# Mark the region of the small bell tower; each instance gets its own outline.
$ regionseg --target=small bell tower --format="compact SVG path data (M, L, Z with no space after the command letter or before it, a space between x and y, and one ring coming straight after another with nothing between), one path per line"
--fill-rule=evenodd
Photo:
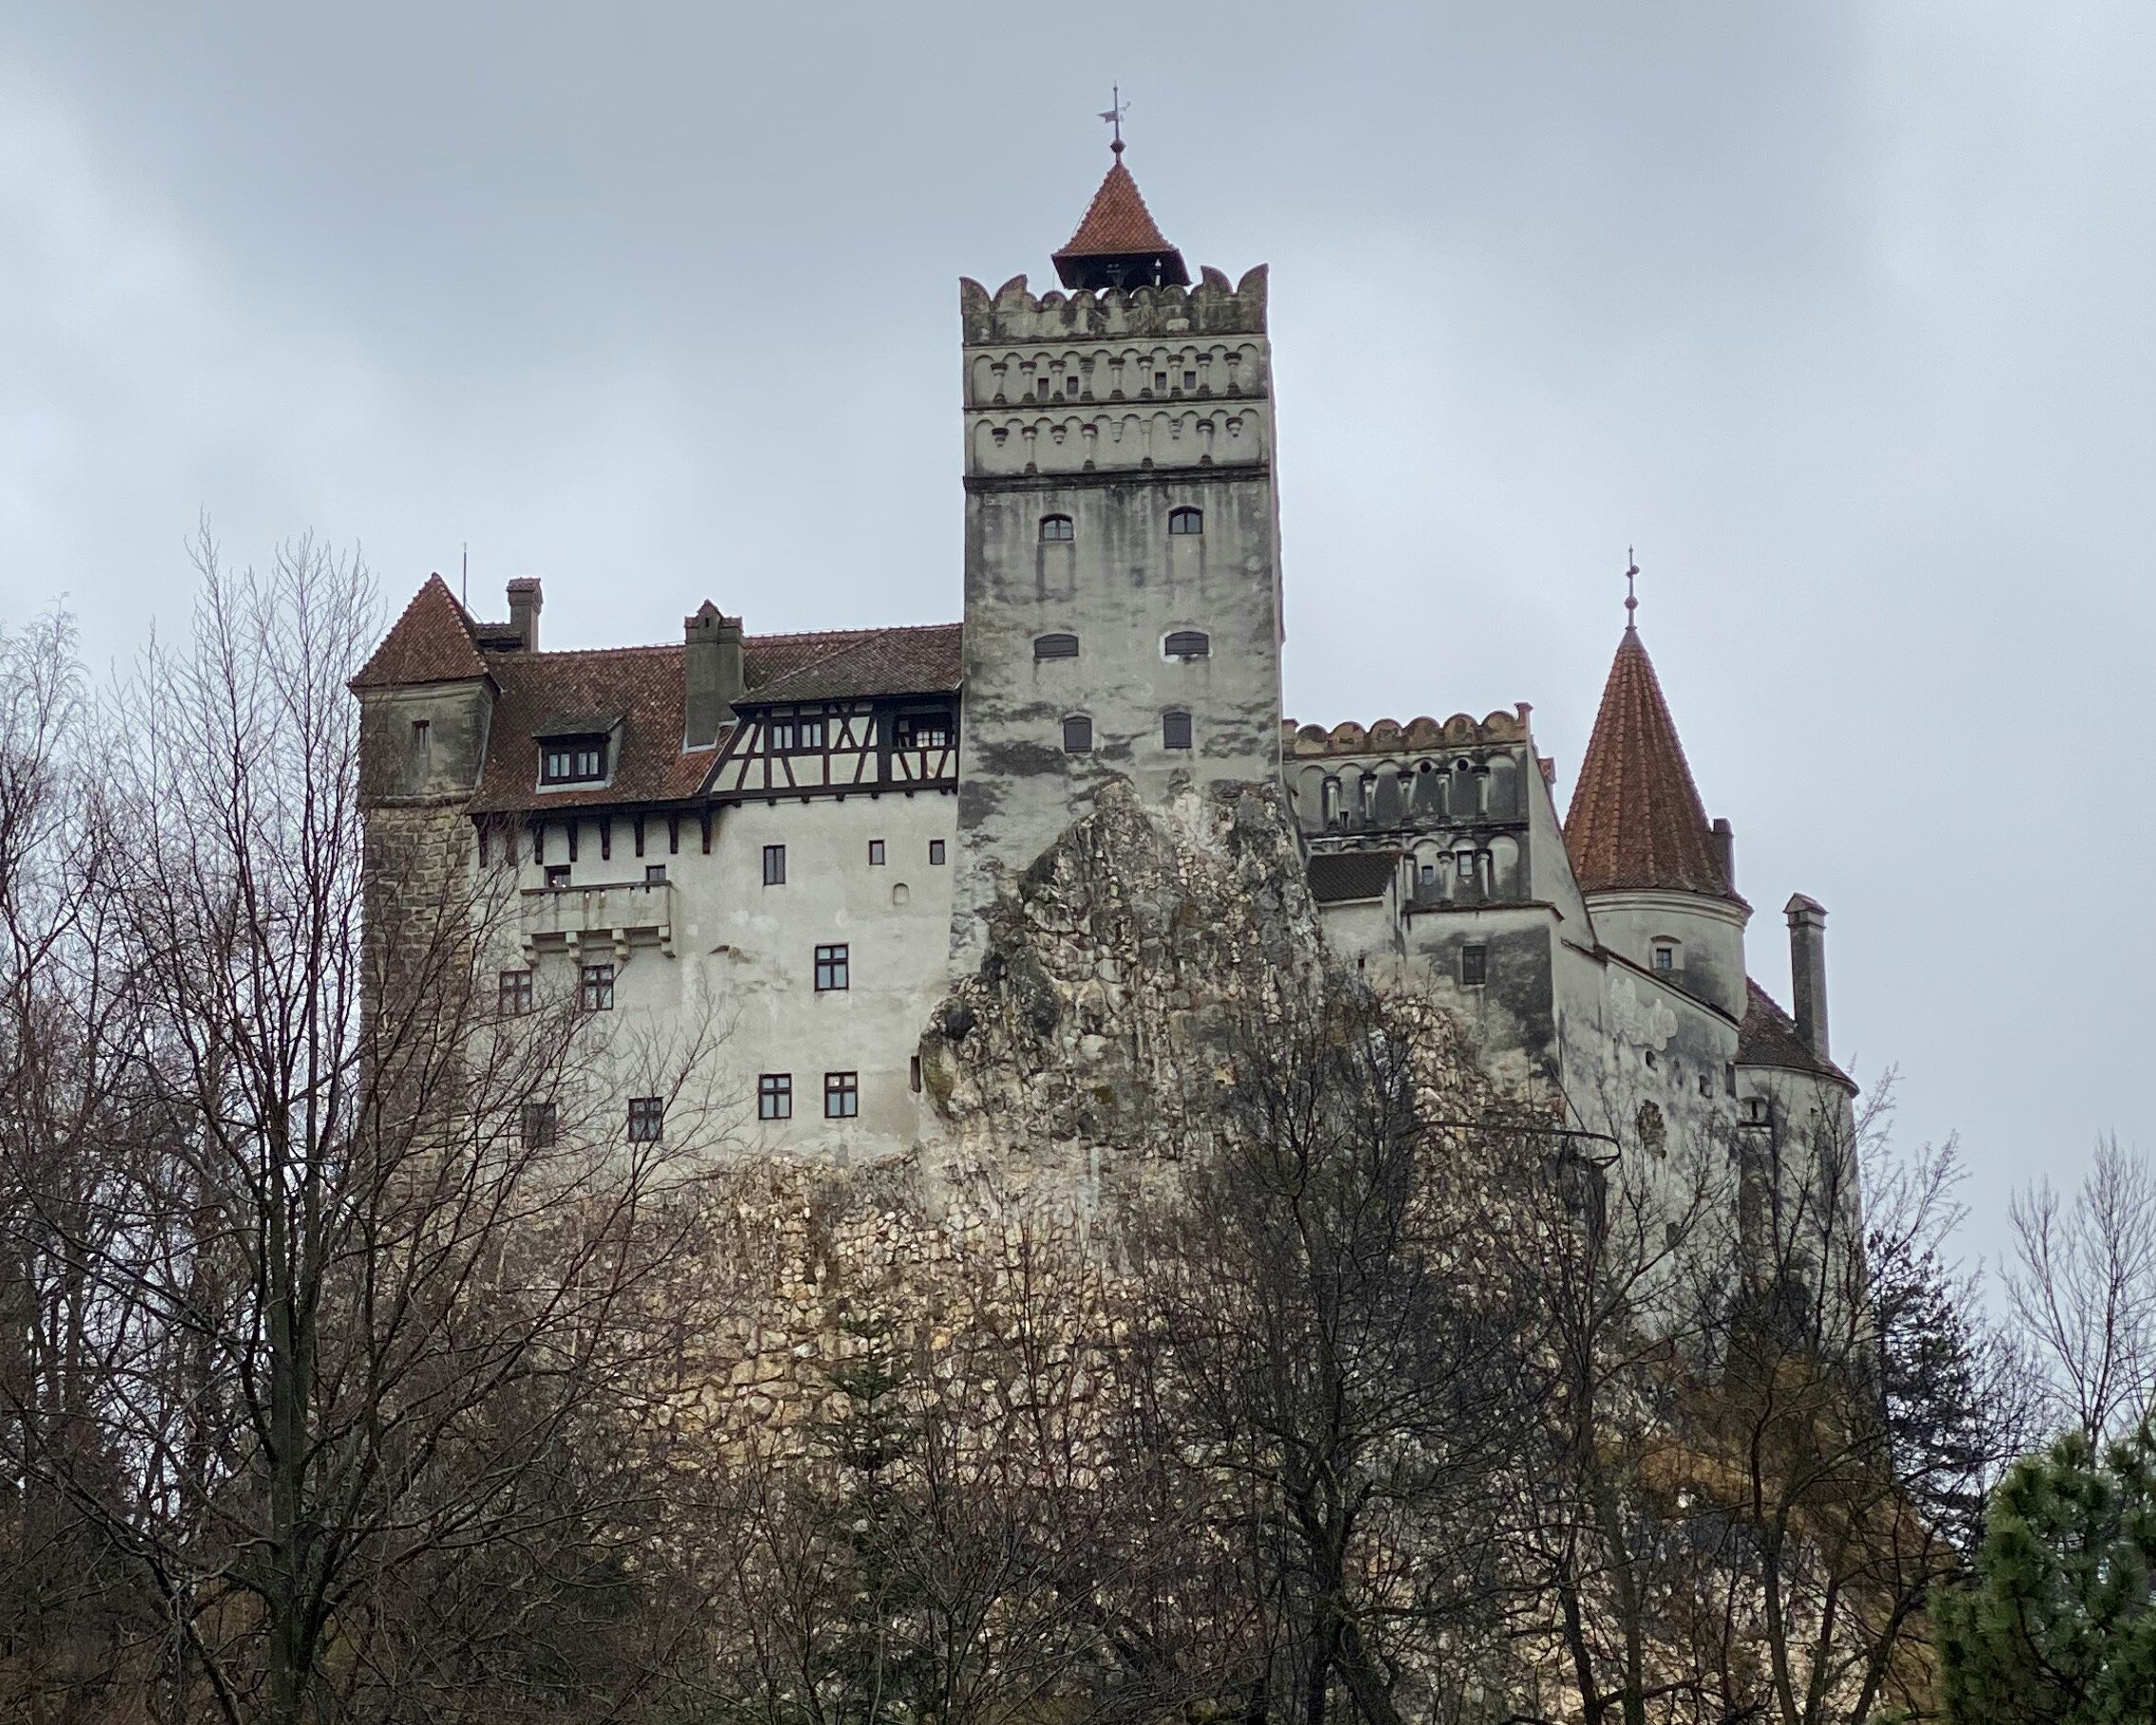
M1072 237L1052 258L1064 291L1035 296L1020 275L996 292L961 280L965 503L964 716L953 949L961 965L978 955L982 912L1113 779L1128 780L1150 805L1236 783L1277 783L1280 767L1281 599L1265 268L1253 268L1236 284L1210 268L1193 284L1180 251L1163 236L1124 161L1118 103L1112 163Z

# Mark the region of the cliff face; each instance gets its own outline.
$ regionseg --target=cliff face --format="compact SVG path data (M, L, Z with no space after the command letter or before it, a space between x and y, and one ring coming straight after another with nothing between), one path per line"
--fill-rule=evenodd
M1120 1189L1135 1189L1204 1140L1234 1020L1276 1023L1315 1006L1321 986L1322 945L1291 820L1277 790L1247 787L1203 799L1191 793L1164 816L1147 814L1126 783L1110 782L989 911L985 959L939 1005L921 1042L924 1078L948 1136L927 1158L932 1186L960 1185L992 1172L1012 1191L1091 1209Z

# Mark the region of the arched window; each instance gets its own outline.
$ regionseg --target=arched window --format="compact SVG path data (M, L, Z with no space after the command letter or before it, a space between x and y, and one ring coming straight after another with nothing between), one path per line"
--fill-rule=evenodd
M1080 647L1079 638L1074 633L1057 632L1036 637L1033 643L1033 656L1036 661L1073 659L1079 657Z
M1063 514L1049 514L1043 517L1040 524L1040 539L1045 542L1068 542L1074 540L1074 527L1070 517Z
M1062 725L1063 747L1068 754L1088 754L1093 746L1092 722L1088 715L1074 715L1064 719Z
M1203 534L1203 513L1199 508L1191 507L1181 507L1171 510L1168 520L1168 530L1171 535L1180 536Z
M1205 632L1194 630L1177 630L1166 635L1164 642L1164 653L1165 657L1186 661L1208 658L1210 649L1209 637Z
M1163 747L1167 750L1189 751L1193 746L1193 733L1192 717L1188 712L1172 710L1163 713Z

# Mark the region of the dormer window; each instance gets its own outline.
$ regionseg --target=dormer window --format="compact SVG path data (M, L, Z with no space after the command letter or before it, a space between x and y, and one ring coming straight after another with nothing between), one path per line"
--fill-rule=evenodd
M1165 638L1163 649L1165 657L1185 661L1209 658L1210 649L1209 637L1205 632L1194 630L1180 630L1171 632Z
M1042 518L1039 538L1045 542L1071 542L1074 538L1074 527L1071 517L1062 514L1050 514Z
M551 785L599 782L606 777L606 738L599 736L549 739L543 744L541 783Z
M1191 507L1181 507L1170 511L1168 522L1168 531L1171 536L1193 536L1203 534L1203 513L1201 509Z

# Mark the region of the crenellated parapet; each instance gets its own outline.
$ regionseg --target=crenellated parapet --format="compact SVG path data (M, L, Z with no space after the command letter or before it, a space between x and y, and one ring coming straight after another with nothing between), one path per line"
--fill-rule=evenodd
M1232 286L1223 273L1208 266L1202 269L1200 281L1188 287L1158 286L1032 295L1024 274L1012 278L991 296L978 280L960 278L960 306L964 342L969 347L998 342L1033 343L1078 339L1197 335L1263 335L1266 329L1267 268L1259 264Z
M1404 722L1383 718L1367 727L1346 720L1328 729L1314 724L1298 726L1292 719L1282 720L1282 753L1290 757L1378 755L1423 752L1522 742L1529 738L1529 708L1523 704L1512 713L1494 711L1479 721L1461 712L1442 721L1424 715Z

